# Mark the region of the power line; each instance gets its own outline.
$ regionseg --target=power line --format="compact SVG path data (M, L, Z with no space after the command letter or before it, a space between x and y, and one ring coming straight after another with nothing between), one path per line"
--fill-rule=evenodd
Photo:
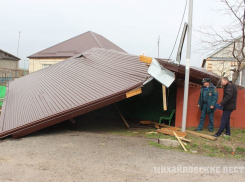
M186 9L187 3L188 0L186 0L184 11L183 13L181 22L178 32L174 45L170 55L167 61L168 62L170 58L171 57L175 47L176 43L178 39L179 34L180 32L184 17Z

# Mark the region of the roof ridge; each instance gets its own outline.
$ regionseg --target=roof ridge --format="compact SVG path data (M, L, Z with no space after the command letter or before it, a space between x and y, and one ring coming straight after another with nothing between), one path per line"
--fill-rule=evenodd
M212 57L214 55L218 53L229 46L233 43L235 43L233 42L243 37L241 36L243 35L241 35L239 36L235 38L234 38L232 42L229 42L224 45L218 49L209 54L208 57Z
M28 57L28 58L34 55L42 52L54 47L66 42L78 37L90 32L92 31L88 31L86 32L85 32L81 34L76 36L64 41L54 45L43 50L35 53L29 56Z
M100 48L105 48L103 46L98 40L94 33L95 32L89 31L95 40L97 44L98 44Z
M13 55L1 49L0 50L1 51L17 59L22 60L16 56Z

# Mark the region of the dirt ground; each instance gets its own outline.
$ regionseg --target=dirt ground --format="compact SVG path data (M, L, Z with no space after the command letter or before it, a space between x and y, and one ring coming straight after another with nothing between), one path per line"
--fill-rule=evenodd
M241 173L218 173L214 174L190 173L185 174L179 173L170 174L166 173L157 173L153 170L159 167L193 166L198 167L245 167L245 159L228 159L188 154L181 152L162 149L149 145L149 139L137 137L121 136L109 134L105 131L112 125L121 128L125 127L122 121L113 119L113 122L105 123L110 119L105 119L100 123L101 119L95 118L98 122L90 122L81 117L81 121L74 124L68 122L50 127L35 133L19 139L6 138L0 141L0 182L16 181L31 182L42 182L50 181L54 182L87 181L104 181L108 182L125 181L152 181L156 182L161 181L199 181L244 181L245 177L245 172Z

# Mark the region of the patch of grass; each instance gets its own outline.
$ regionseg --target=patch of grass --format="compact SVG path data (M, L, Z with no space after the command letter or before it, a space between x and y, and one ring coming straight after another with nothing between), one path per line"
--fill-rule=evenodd
M230 132L234 135L244 134L245 132L245 130L241 129L232 129L232 132Z
M166 149L168 148L160 144L158 144L158 143L153 141L149 141L149 143L148 144L152 146L158 147L159 148Z
M210 148L211 146L206 144L202 146L204 147L202 148Z
M159 135L157 134L146 134L146 137L149 138L155 139L159 138Z
M194 150L198 152L197 155L204 155L212 157L233 158L241 159L239 158L245 158L245 130L231 128L231 137L227 136L222 136L218 137L215 141L195 136L195 135L188 133L186 138L191 140L191 143L185 142L186 143L185 147L190 154ZM181 146L176 148L170 147L166 147L156 142L157 138L165 139L169 139L176 140L174 136L166 135L159 133L148 133L151 132L156 132L156 128L132 128L126 129L114 128L110 128L105 132L118 135L122 135L132 137L141 137L151 139L155 139L155 141L153 140L149 141L148 145L149 145L164 149L177 151L184 152ZM204 128L203 130L198 132L208 135L213 135L208 130ZM236 148L235 154L233 155L230 153L233 151L232 148ZM187 128L187 130L193 130L196 128ZM216 128L215 131L219 129Z
M240 143L245 143L245 136L241 136L241 137L236 138L236 140L242 142Z
M234 155L234 158L239 159L243 158L244 157L240 154L236 155Z
M231 151L232 153L232 148L227 146L223 146L226 151L230 153Z
M184 145L188 152L189 151L191 150L191 146L189 145ZM183 150L182 146L179 146L179 150L180 148L182 152Z
M195 143L191 145L192 147L197 148L199 145Z
M207 153L206 155L211 157L215 157L217 155L214 153Z
M170 139L171 138L172 140L172 137L167 135L164 135L160 133L156 133L158 134L146 134L147 139L148 138L155 139L161 138L162 139Z
M209 151L215 152L217 150L213 147L211 147L210 146Z
M231 137L229 135L225 135L222 137L226 140L227 140L231 141Z
M237 147L236 150L238 152L245 152L245 148L241 147Z
M235 135L241 133L240 129L237 129L233 131L233 135L234 133Z

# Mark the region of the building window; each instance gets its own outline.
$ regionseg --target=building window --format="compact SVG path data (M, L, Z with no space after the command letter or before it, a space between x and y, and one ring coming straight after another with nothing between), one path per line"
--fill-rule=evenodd
M42 64L42 68L45 68L51 66L53 64Z

